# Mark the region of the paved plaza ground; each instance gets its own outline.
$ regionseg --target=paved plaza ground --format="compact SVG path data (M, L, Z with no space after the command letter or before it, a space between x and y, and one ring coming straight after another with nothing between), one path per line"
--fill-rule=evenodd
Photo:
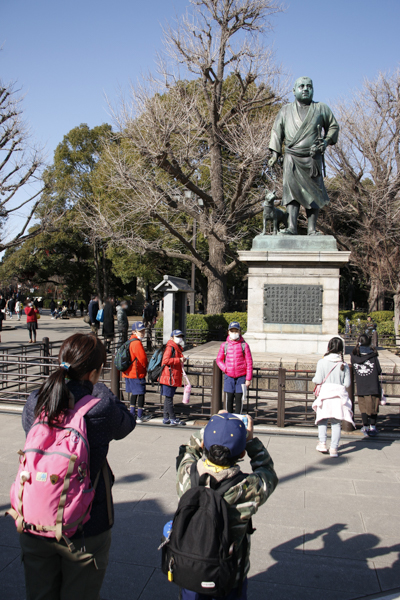
M310 435L258 434L273 456L280 482L275 492L254 518L255 533L252 542L249 600L347 600L368 597L400 598L394 590L400 587L400 440L392 439L363 441L353 436L342 439L340 458L334 460L315 451L316 438ZM178 446L190 437L190 428L171 428L153 424L138 426L127 439L111 443L109 461L117 479L114 487L115 521L110 561L102 591L102 600L172 600L177 598L177 588L166 580L160 569L160 554L157 550L163 526L171 517L177 505L174 467ZM25 600L25 593L18 538L12 518L3 516L8 506L8 491L17 469L17 450L25 444L20 415L2 413L0 417L0 509L0 597L5 600Z
M332 459L316 452L316 430L304 432L291 428L280 431L259 427L257 433L272 455L280 481L278 488L254 519L255 532L252 542L249 600L346 600L369 597L390 600L400 598L400 441L394 435L375 440L362 441L359 433L342 437L340 458ZM160 569L160 554L157 550L163 526L171 517L177 505L174 466L179 445L189 439L190 427L176 429L163 426L154 418L150 424L139 425L127 439L111 443L109 461L117 479L114 487L115 521L109 566L102 591L102 600L175 600L178 596L176 586L167 582ZM18 537L12 519L3 515L9 504L9 489L17 469L17 450L23 447L24 439L20 415L2 412L0 420L0 600L25 600L24 580L20 557ZM64 339L76 331L89 332L89 328L79 318L55 322L45 313L39 323L38 340L47 335L53 341ZM6 323L16 328L2 332L2 343L25 343L28 338L25 323L13 321ZM210 347L202 350L210 356Z

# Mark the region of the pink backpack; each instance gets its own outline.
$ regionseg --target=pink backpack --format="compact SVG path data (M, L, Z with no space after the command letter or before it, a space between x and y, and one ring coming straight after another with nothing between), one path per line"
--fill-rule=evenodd
M89 520L91 507L98 478L92 487L89 473L90 453L84 415L101 400L88 394L77 402L74 407L67 410L58 424L50 427L42 417L37 418L27 436L24 451L19 451L20 465L16 479L11 488L10 495L12 508L7 512L15 519L18 532L28 531L33 534L56 538L59 542L63 537L68 544L68 538L75 534L79 526Z

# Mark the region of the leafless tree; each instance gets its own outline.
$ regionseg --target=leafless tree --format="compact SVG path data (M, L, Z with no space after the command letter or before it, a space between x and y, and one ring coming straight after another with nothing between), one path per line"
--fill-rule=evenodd
M23 120L22 101L14 84L4 84L0 79L0 227L2 231L0 238L0 251L18 245L41 232L46 223L46 218L42 218L42 226L28 233L28 229L40 200L43 184L40 179L43 162L43 155L41 150L31 145L30 140L29 128ZM4 230L5 223L11 217L20 215L23 210L23 222L18 233L9 235Z
M329 182L329 191L332 201L324 212L322 227L323 231L334 235L342 248L352 252L351 260L370 285L369 310L381 309L385 291L400 294L400 265L399 260L400 232L400 70L390 74L380 73L374 81L366 80L360 90L356 92L350 100L341 102L334 110L341 129L339 143L331 149L327 159L334 175ZM396 306L396 323L399 319L399 302Z
M261 176L266 163L270 131L275 113L274 106L282 100L286 83L280 81L280 69L275 66L271 51L261 46L262 36L271 26L269 18L282 9L275 0L191 0L192 11L164 31L166 52L159 62L160 77L149 77L142 85L132 86L130 101L122 103L114 113L119 139L119 145L110 144L105 159L111 202L98 201L97 230L112 242L142 252L151 251L170 257L191 261L203 272L208 282L207 310L211 313L221 312L227 302L226 276L237 264L235 246L243 235L243 224L261 210L263 180ZM196 249L192 232L195 219L200 238L206 241L207 251Z

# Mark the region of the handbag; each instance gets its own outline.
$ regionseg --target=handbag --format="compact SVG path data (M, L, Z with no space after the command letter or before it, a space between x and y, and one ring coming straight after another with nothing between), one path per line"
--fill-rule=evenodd
M317 399L321 392L322 385L325 383L329 376L339 363L338 363L334 365L334 366L328 373L324 379L321 384L316 384L314 388L314 395Z
M38 320L42 317L41 316L38 312L36 315L36 319Z
M96 316L96 320L100 322L103 322L104 320L104 313L103 309L99 309Z
M191 385L189 380L183 367L182 365L182 371L183 377L186 381L186 385L184 387L183 400L181 401L185 404L189 404L191 391Z
M87 315L86 314L83 318L83 321L88 324L92 323L91 322L90 317Z

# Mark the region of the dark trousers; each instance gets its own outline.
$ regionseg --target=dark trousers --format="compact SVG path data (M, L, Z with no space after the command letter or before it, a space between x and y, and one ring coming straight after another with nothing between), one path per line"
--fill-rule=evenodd
M86 553L79 550L81 542L78 537L75 543L77 550L71 553L62 539L59 543L53 538L48 538L24 533L20 535L20 542L25 573L26 593L26 600L100 600L100 591L108 563L108 558L111 541L111 529L96 536L92 536L85 539Z
M173 421L176 417L175 416L173 401L173 398L171 397L164 396L163 419L164 418L165 420L169 419L173 419Z
M240 414L242 410L242 393L236 393L226 392L226 410L230 413Z

